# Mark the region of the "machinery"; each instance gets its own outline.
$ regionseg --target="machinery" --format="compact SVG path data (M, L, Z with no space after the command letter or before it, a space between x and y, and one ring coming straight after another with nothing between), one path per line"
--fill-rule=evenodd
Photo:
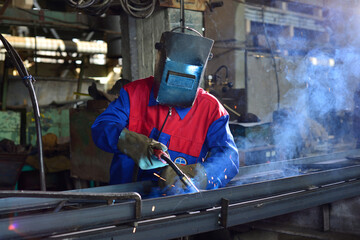
M0 196L8 198L0 198L0 235L1 239L50 237L54 239L111 239L115 237L123 239L148 239L148 236L156 236L156 239L167 239L227 228L251 222L330 203L344 199L360 196L360 163L359 158L360 150L350 150L343 152L339 152L326 155L260 164L240 168L239 174L224 188L172 196L158 196L153 182L141 182L54 193L55 192L17 192L1 191Z

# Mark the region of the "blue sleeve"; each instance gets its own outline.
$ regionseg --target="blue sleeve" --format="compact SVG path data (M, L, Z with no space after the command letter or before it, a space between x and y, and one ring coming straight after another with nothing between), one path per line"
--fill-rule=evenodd
M207 174L208 180L208 184L207 189L212 189L220 187L224 187L239 171L239 160L238 151L229 127L229 116L225 115L212 123L208 130L205 143L208 149L208 153L207 157L203 163Z
M109 152L114 153L118 152L117 145L118 140L121 132L124 127L128 125L130 110L130 106L128 93L123 89L121 89L119 97L115 101L111 102L107 109L97 117L91 128L93 140L97 147L105 151Z

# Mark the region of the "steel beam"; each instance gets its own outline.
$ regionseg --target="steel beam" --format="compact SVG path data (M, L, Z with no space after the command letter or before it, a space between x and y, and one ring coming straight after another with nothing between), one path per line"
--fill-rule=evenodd
M265 198L276 199L276 196L290 195L295 192L307 192L306 196L300 195L298 199L300 206L290 204L286 205L286 211L282 211L278 210L272 214L282 215L286 212L296 211L300 207L307 208L308 206L303 202L307 195L313 192L312 189L322 190L318 187L341 181L360 178L360 166L354 166L336 170L332 170L295 177L264 182L231 187L197 193L143 200L142 209L142 219L146 219L157 218L169 215L182 214L191 211L198 211L208 209L219 208L222 197L228 199L231 204L241 204L251 201L257 201L261 205ZM104 226L108 225L126 223L131 223L136 221L133 209L135 207L133 202L128 202L109 206L105 206L53 213L33 215L0 220L0 232L3 238L7 238L16 237L19 232L28 236L46 236L55 232L59 233ZM320 204L324 204L335 199L342 199L349 197L359 195L355 189L352 193L345 193L339 188L336 197L336 198L325 195L317 195L324 200L316 200ZM259 208L253 213L250 207L244 221L253 221L256 216L260 219L271 216ZM230 204L227 223L230 226L243 223L243 220L236 219L231 223L232 208ZM16 231L9 230L9 225L13 223L17 226ZM356 182L349 182L349 184L359 184ZM248 214L255 215L252 217Z
M0 199L0 214L7 214L17 212L22 212L38 210L43 209L54 208L62 201L67 199L65 198L56 199L50 198L31 198L20 197L16 198L4 198ZM120 185L114 185L95 188L79 189L68 191L65 192L72 193L111 193L132 192L136 192L142 195L147 195L148 192L153 186L151 182L142 182L141 184L137 183L133 183Z
M228 216L228 227L276 216L316 206L327 203L360 195L360 179L352 182L346 182L324 187L267 198L236 204L229 205ZM114 227L109 229L98 229L95 231L84 233L65 235L74 239L148 239L149 235L157 239L168 239L217 230L222 228L218 222L218 218L221 212L221 208L216 208L203 211L177 216L174 215L167 218L154 219L150 221L138 222L137 227L129 226ZM63 239L64 235L58 236Z
M141 231L147 237L154 232L167 238L186 235L191 235L199 232L220 229L218 215L221 211L221 199L226 199L229 204L226 212L223 208L223 214L227 213L226 226L231 226L296 211L310 207L316 206L351 197L360 195L358 188L359 183L356 179L360 179L360 165L345 167L274 180L241 185L235 185L242 182L241 175L237 177L230 187L196 193L148 199L142 200L141 221L138 228L123 226L120 231L116 226L103 232L113 236L127 235L127 230L131 236L141 239ZM17 237L21 234L33 237L51 236L55 233L64 233L90 229L94 230L98 227L112 226L122 224L132 224L136 221L134 213L134 202L126 202L108 206L101 206L54 213L36 214L0 220L0 235L2 239ZM356 154L360 151L351 151L344 153L337 153L330 156L326 156L294 160L287 162L292 164L320 162L338 158L343 158L351 154ZM126 184L88 189L86 191L100 192L122 186L122 190L128 189ZM142 186L142 182L131 184L134 192L136 188L147 194L151 183L146 187ZM6 203L10 204L14 198L0 199L0 205L3 210L7 208ZM245 174L255 172L256 166L245 168L241 173ZM277 167L284 166L284 162L266 165L271 169ZM170 234L168 229L173 229L168 225L175 226L179 229ZM164 228L151 224L159 221ZM192 224L199 220L203 226ZM54 206L60 201L50 200ZM160 220L169 215L171 219L165 220ZM265 165L260 167L265 172ZM46 204L46 202L38 202L38 204ZM26 203L25 197L21 201ZM138 234L132 235L134 230ZM92 234L99 234L94 231Z

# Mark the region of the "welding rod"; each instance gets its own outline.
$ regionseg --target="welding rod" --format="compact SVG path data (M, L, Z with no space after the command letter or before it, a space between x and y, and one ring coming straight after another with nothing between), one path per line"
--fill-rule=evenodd
M175 172L179 177L180 179L189 190L197 192L200 192L196 186L194 184L189 177L185 175L175 163L168 157L166 153L165 154L162 150L156 149L154 149L154 155L164 160Z

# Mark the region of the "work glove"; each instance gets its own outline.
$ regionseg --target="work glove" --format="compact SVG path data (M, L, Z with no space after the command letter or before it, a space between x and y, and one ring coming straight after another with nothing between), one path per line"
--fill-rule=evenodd
M166 191L173 191L178 192L178 190L182 190L183 191L187 189L187 188L176 173L172 168L171 166L168 166L163 169L161 173L161 177L159 180L159 186ZM199 164L194 164L186 165L176 164L179 168L186 176L190 178L197 188L202 189L206 189L207 183L207 177L205 169L202 165L198 163Z
M117 146L120 151L128 156L143 170L153 169L163 167L167 165L167 164L155 156L153 149L159 149L163 151L167 151L167 147L163 144L157 141L142 134L137 133L124 128L121 133L118 142Z

